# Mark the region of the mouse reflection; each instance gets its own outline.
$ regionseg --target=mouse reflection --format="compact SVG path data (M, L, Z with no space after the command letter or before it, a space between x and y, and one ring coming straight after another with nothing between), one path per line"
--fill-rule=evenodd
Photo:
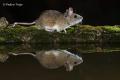
M82 63L83 61L82 57L79 56L71 53L71 52L66 51L68 50L49 50L47 51L38 51L34 53L36 54L30 53L11 53L13 52L9 53L9 54L17 56L18 55L30 55L37 59L43 67L47 68L48 69L56 69L63 66L66 68L66 71L72 71L74 66L76 66Z

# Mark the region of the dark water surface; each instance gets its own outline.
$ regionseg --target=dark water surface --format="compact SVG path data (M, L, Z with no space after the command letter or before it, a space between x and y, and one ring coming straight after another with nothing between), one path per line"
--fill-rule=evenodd
M41 47L39 44L39 47L32 45L32 48L31 45L7 45L5 46L1 45L0 48L0 56L3 56L0 60L3 62L0 62L0 80L120 80L120 46L118 45L114 46L116 45L111 46L110 44L105 46L105 45L103 46L94 44L90 45L89 43L89 48L84 46L88 46L88 45L83 45L83 44L81 45L76 45L72 46L70 45L61 47L57 45L57 47L53 46L52 47L49 45L51 47L45 47L48 49L45 49L44 45L41 49ZM82 63L77 66L75 66L73 70L69 72L67 71L66 71L65 67L62 66L62 67L55 69L48 69L42 66L36 58L30 55L17 55L19 56L12 55L7 53L12 52L19 54L23 52L33 52L38 51L45 50L47 51L52 49L53 47L55 51L58 48L59 49L65 50L65 49L72 53L76 55L78 55L83 58L83 63ZM6 55L9 56L6 60L6 56ZM5 55L5 58L2 58L4 57ZM98 50L97 48L98 46ZM33 54L35 54L34 52Z

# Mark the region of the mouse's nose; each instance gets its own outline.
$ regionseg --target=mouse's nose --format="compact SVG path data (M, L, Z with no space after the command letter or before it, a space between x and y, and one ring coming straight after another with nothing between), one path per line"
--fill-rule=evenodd
M79 23L82 24L83 18L84 17L80 16L80 20Z
M84 19L82 18L84 17L80 16L81 21Z

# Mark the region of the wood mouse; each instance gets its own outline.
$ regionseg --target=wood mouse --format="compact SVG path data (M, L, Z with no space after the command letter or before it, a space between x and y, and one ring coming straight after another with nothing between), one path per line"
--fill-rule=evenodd
M73 8L69 7L71 8L67 9L65 13L61 13L61 12L54 10L47 10L43 11L41 15L34 21L30 23L19 22L15 22L13 25L14 28L16 25L34 25L35 23L36 27L36 28L41 29L45 29L47 31L52 32L56 31L59 32L64 31L66 34L66 29L71 27L71 26L75 25L79 23L82 23L83 17L78 14L77 14L73 12Z

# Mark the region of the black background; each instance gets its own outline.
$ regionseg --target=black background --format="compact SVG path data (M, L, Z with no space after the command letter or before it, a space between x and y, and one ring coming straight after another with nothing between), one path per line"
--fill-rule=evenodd
M0 0L0 16L4 16L8 19L10 23L13 23L15 21L29 22L33 21L39 16L41 12L47 9L54 9L63 12L70 6L75 10L75 12L83 16L84 17L83 24L98 25L120 25L120 8L119 10L120 1L118 0ZM3 7L2 4L7 2L8 3L22 3L23 5L22 7L14 6L16 7L11 7L7 6Z

